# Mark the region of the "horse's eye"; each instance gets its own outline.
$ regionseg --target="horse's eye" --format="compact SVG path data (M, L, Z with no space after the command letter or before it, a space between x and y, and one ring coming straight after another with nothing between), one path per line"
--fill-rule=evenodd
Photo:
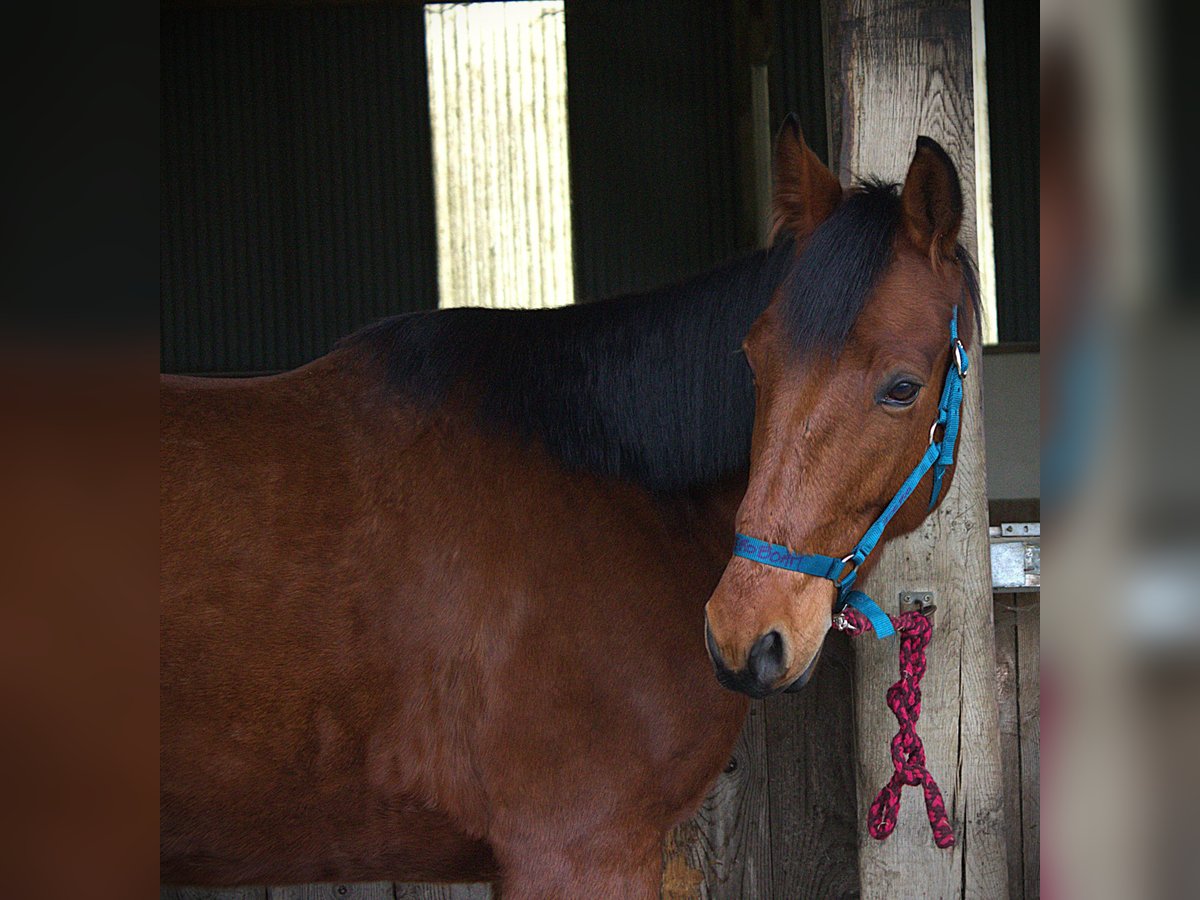
M922 387L920 383L909 380L899 380L889 387L881 402L887 405L899 407L909 406L914 402Z

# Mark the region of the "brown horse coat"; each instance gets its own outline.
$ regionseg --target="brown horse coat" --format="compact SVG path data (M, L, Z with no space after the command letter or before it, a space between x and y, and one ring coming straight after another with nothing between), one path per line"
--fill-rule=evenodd
M611 890L630 869L644 880L657 872L662 834L697 805L729 757L747 701L718 687L704 650L702 609L728 558L738 486L705 497L664 499L632 486L571 473L526 446L485 435L457 403L429 416L381 395L379 378L350 351L339 351L294 373L245 383L167 377L162 392L162 877L181 883L270 883L323 880L476 880L504 873L581 894Z

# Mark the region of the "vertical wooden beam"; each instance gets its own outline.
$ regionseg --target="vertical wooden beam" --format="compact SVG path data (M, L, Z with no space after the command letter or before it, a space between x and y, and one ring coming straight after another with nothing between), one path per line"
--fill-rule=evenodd
M1040 592L1019 595L1016 632L1018 668L1017 698L1019 722L1022 865L1024 876L1024 896L1029 899L1040 897Z
M995 594L994 609L996 659L996 676L1002 768L1004 774L1005 820L1005 836L1010 900L1020 900L1025 897L1023 862L1021 801L1022 797L1020 750L1020 719L1018 701L1018 684L1020 677L1018 657L1018 623L1014 593Z
M931 769L941 785L958 840L954 848L940 851L932 842L919 791L906 790L897 830L880 843L866 832L865 809L892 772L887 745L896 727L882 695L897 676L896 642L865 640L857 644L858 771L862 891L865 897L1004 897L1008 896L1002 780L1000 762L979 369L982 354L975 352L966 386L962 435L954 484L939 509L918 532L890 545L865 587L886 608L895 613L900 589L933 590L938 608L919 727ZM939 140L957 164L967 209L961 239L972 254L978 256L971 0L826 0L832 54L829 58L841 144L836 156L842 179L873 174L898 179L903 177L919 134Z
M752 218L756 226L757 247L768 247L772 227L770 211L772 200L772 168L771 161L772 139L770 128L769 71L766 63L757 63L751 66L752 153L754 170L756 174L754 185L754 199L752 207Z
M1040 592L996 594L995 602L997 670L1001 747L1005 785L1006 843L1008 855L1009 886L1010 898L1038 898L1040 892Z

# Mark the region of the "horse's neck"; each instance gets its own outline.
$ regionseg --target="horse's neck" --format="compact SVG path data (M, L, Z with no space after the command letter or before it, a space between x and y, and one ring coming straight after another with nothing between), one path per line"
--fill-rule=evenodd
M674 495L674 510L678 520L682 537L701 547L715 560L722 562L727 559L733 545L735 516L746 490L747 473L740 474L709 485L693 488L685 493Z

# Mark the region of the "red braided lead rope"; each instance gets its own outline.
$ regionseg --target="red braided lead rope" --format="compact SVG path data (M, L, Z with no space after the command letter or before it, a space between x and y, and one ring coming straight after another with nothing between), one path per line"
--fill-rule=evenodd
M891 619L900 637L899 663L900 679L887 690L886 701L899 723L899 730L890 743L894 773L870 807L868 815L868 831L874 838L882 840L892 833L896 825L903 785L920 785L923 790L927 813L936 846L946 848L954 846L955 840L940 789L927 767L923 744L916 732L916 723L921 713L921 696L920 681L927 668L925 651L932 633L932 626L927 616L918 611L909 611ZM847 606L835 619L835 626L854 635L864 634L872 628L870 620L856 609Z

